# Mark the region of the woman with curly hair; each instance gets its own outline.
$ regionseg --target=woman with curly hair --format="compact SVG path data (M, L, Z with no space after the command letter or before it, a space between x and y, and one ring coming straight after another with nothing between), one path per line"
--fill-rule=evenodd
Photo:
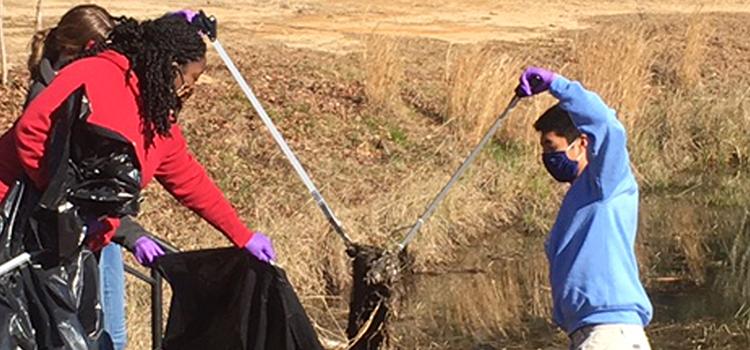
M268 262L276 258L270 238L261 233L251 231L243 223L234 209L203 168L188 151L187 143L177 122L185 100L192 94L195 83L206 68L206 45L198 31L182 14L169 14L157 19L140 22L130 18L119 18L105 42L98 45L85 57L72 62L59 71L50 85L31 101L14 128L14 143L12 148L0 147L0 154L13 158L21 167L16 170L0 165L1 178L17 179L23 172L40 191L50 183L50 170L46 169L44 160L54 123L54 112L80 87L84 88L90 112L85 122L111 131L125 139L132 145L140 167L141 189L155 179L182 204L195 212L226 236L234 245L245 249L260 260ZM115 218L107 218L96 232L87 237L90 247L96 249L108 245L121 221ZM150 264L161 252L151 251L140 257L143 263ZM8 185L1 185L0 197L5 195Z
M42 162L52 123L51 114L76 88L84 87L92 110L87 122L116 132L132 143L141 167L142 188L155 178L182 204L195 212L228 237L236 246L244 248L261 260L270 262L275 256L270 239L261 233L253 233L242 223L235 210L205 171L190 153L177 120L184 102L192 93L195 83L206 68L206 45L198 31L181 14L169 14L155 20L138 21L127 18L121 18L105 43L97 46L93 55L73 62L61 70L49 86L31 102L17 123L15 134L16 150L0 150L4 153L15 151L25 173L39 189L45 188L49 180ZM119 222L109 218L107 228L93 239L93 244L103 246L109 242Z
M102 7L95 5L79 5L68 10L54 27L36 32L32 39L28 67L31 79L26 101L26 107L44 90L51 84L60 70L81 57L84 52L97 44L103 43L118 22ZM124 304L124 269L120 245L124 246L136 256L136 260L142 261L144 256L152 256L160 252L159 246L149 238L147 231L130 217L124 217L112 240L118 244L106 245L99 254L99 275L102 307L104 314L104 329L110 336L116 349L124 349L127 340ZM10 184L21 176L22 167L16 151L15 136L18 129L15 125L0 137L0 179L0 199L4 198Z

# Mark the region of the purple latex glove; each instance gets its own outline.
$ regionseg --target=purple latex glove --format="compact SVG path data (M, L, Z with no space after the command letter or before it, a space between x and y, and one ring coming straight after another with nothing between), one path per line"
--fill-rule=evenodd
M525 97L538 94L548 90L556 76L554 72L538 67L529 67L521 74L519 85L516 90L517 95L521 97Z
M247 243L244 248L251 253L255 257L264 262L276 261L276 255L272 244L271 239L262 233L256 232Z
M198 13L189 9L185 9L183 10L177 11L172 13L172 14L179 15L183 16L189 23L191 23L193 19Z
M150 266L155 260L157 258L165 254L162 248L157 243L152 240L147 236L142 236L135 241L134 248L134 255L137 262L144 266Z

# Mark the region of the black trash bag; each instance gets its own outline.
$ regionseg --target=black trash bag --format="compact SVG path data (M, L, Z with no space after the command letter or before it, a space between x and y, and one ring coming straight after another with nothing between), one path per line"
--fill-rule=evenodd
M25 186L24 182L20 181L16 181L8 190L5 198L0 205L0 263L5 262L24 252L22 239L18 239L15 231L18 226L17 224L18 220L23 220L23 216L19 215L21 206L24 202Z
M39 199L28 226L27 238L27 250L44 250L52 252L59 259L73 258L85 238L84 226L87 221L107 217L117 218L138 213L140 200L141 170L133 145L123 135L87 122L91 111L84 87L79 87L53 113L54 124L51 131L48 149L44 161L50 175L50 181ZM54 265L60 261L51 261L47 266Z
M137 212L140 187L140 171L132 145L124 138L85 122L90 113L85 90L83 86L72 93L53 115L54 123L44 161L51 179L41 194L25 177L19 181L20 191L14 186L3 201L0 243L0 263L25 251L32 255L33 264L21 267L3 276L3 286L0 290L0 344L11 349L35 349L86 350L106 348L111 344L109 337L102 332L102 310L99 301L98 263L93 253L84 248L85 231L84 224L90 219L103 216L116 217Z
M174 349L187 350L195 349L230 350L310 350L323 349L312 325L287 278L283 270L259 261L246 252L235 248L225 248L165 255L158 259L156 265L171 286L173 292L163 349L168 350Z
M35 335L27 307L27 302L24 292L21 270L14 270L0 277L0 350L29 350L36 349ZM4 263L23 252L21 239L14 239L14 228L18 218L19 208L23 200L24 184L19 181L10 187L0 207L0 264Z
M110 130L88 123L81 123L73 129L73 139L71 153L70 169L75 174L76 182L68 191L68 199L83 212L96 217L106 216L113 217L136 216L140 210L141 168L131 143L123 136Z
M34 330L31 323L31 319L27 309L27 304L24 292L22 279L20 271L16 271L0 276L0 350L37 350Z
M46 267L38 261L59 261L55 258L49 259L50 252L32 251L33 265L22 266L0 277L0 350L16 350L55 349L78 350L100 349L103 340L101 327L103 318L98 291L98 264L92 252L79 248L73 257L51 267ZM19 255L27 248L22 245L30 215L39 197L24 181L18 181L10 188L2 205L2 229L0 236L0 263Z
M25 295L28 302L28 311L35 333L35 338L39 349L89 350L106 348L102 344L109 341L108 337L104 337L102 327L103 319L102 308L99 301L98 276L98 263L94 254L83 248L75 258L56 267L46 268L38 265L26 266L21 269Z

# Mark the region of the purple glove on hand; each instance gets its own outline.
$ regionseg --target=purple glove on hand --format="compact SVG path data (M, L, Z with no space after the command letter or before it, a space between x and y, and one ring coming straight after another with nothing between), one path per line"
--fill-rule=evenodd
M186 9L178 11L171 13L175 15L180 15L184 17L188 21L186 22L190 23L194 20L193 19L198 13L189 9Z
M276 260L276 255L274 251L272 243L269 237L260 232L256 232L247 243L244 248L261 261L268 262Z
M521 97L525 97L538 94L548 90L556 77L554 72L542 68L534 67L528 67L522 74L520 78L520 83L516 90L516 94Z
M147 236L142 236L135 241L134 248L134 255L137 262L144 266L150 266L155 260L157 258L165 254L162 248L157 243L152 240Z

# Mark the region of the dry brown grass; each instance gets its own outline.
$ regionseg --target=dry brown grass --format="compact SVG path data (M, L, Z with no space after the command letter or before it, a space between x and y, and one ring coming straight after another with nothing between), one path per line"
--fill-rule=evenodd
M679 58L679 62L677 65L677 78L682 88L689 89L694 88L702 83L702 69L706 59L706 53L708 49L708 40L713 35L714 31L704 16L699 11L689 18L689 23L684 35L685 39L684 43L684 47Z
M4 5L2 1L0 1L0 83L4 86L8 85L9 77L8 54L5 42L5 26L4 22L3 17L5 17L5 10Z
M705 228L700 222L700 216L694 207L673 207L672 215L668 218L673 228L674 238L681 249L683 255L687 266L687 271L691 280L698 284L704 284L706 277L707 251L705 244L707 236Z
M460 46L449 49L446 55L446 79L448 94L446 109L446 114L449 118L448 123L453 123L464 141L470 144L476 143L494 121L513 95L514 89L517 84L517 77L523 66L522 61L518 58L501 53L490 45L481 45Z
M643 120L645 108L651 99L652 93L650 83L650 69L654 59L654 49L651 41L647 36L647 27L637 22L624 27L620 26L607 26L580 35L574 43L575 63L571 69L562 71L573 73L570 76L585 83L586 87L598 93L611 107L617 111L620 119L631 134L642 130L639 121Z
M388 110L400 105L400 100L401 84L404 77L404 65L402 56L400 54L400 40L391 36L373 34L368 36L365 41L365 49L363 53L363 70L365 74L365 91L372 106Z
M741 310L745 310L743 316L746 325L750 325L750 313L746 312L750 305L747 301L750 300L750 211L746 211L732 243L729 258L729 271L722 276L723 288L724 294L741 305Z

